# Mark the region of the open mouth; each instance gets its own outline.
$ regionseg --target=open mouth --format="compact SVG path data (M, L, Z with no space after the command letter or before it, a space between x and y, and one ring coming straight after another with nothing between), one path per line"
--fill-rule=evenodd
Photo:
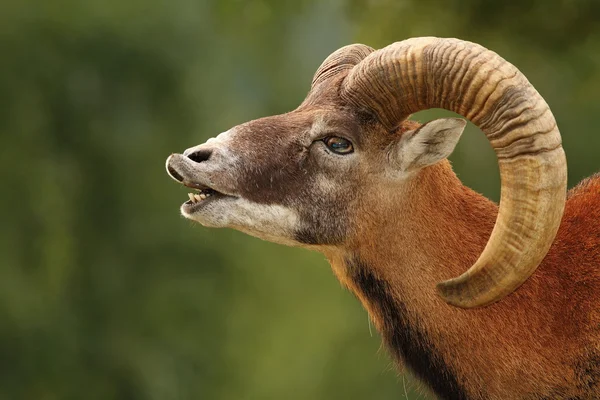
M189 200L184 203L187 205L191 205L206 201L208 199L213 196L218 196L222 194L214 190L209 188L199 189L197 193L188 193Z
M169 176L181 184L189 188L194 189L194 192L188 193L188 200L182 204L182 209L187 214L191 214L199 210L205 205L221 199L235 199L235 196L220 192L205 184L198 182L201 180L206 181L200 176L193 175L201 175L192 170L190 166L191 161L189 158L179 154L173 154L167 159L166 168Z
M189 200L184 203L185 208L193 208L195 209L209 202L220 198L231 197L206 186L198 184L186 182L184 186L192 188L197 191L193 193L188 193Z

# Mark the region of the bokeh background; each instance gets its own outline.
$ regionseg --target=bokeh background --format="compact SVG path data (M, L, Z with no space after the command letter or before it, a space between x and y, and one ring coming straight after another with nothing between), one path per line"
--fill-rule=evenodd
M28 0L1 2L0 11L0 400L111 399L127 400L214 399L426 399L412 378L396 373L360 303L338 285L322 255L275 245L229 230L210 230L180 218L177 210L187 193L165 175L164 158L244 121L293 109L303 100L315 69L328 54L345 44L359 41L379 48L407 37L430 35L457 37L481 43L516 64L546 98L557 118L569 160L571 185L600 169L600 136L597 129L600 105L600 2L596 0L523 0L519 2L464 0L251 0ZM500 189L495 158L482 134L471 125L452 157L455 169L466 184L497 200ZM423 121L441 114L436 111L415 116Z

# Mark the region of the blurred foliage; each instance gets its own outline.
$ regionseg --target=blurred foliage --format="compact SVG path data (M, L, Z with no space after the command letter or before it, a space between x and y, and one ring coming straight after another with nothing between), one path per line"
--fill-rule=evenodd
M163 169L167 154L182 150L246 120L291 110L303 99L315 69L332 50L355 41L378 47L412 36L451 36L471 40L493 49L518 66L546 98L559 122L569 160L571 185L600 168L600 137L595 134L595 117L600 115L600 4L597 0L528 0L517 2L458 0L243 1L239 0L86 0L27 0L0 4L0 166L3 189L0 204L0 399L373 399L418 398L418 383L397 375L359 303L336 282L322 256L259 241L233 231L204 229L178 217L178 206L185 198L185 190L170 182ZM497 200L499 186L496 162L483 136L472 126L451 158L463 182ZM416 116L424 120L441 113L434 111Z

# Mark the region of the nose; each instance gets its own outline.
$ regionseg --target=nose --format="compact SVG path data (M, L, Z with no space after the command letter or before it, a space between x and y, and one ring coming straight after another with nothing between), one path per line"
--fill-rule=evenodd
M178 156L174 154L172 154L167 158L166 163L166 168L168 173L170 177L179 182L183 182L184 178L179 174L175 168L171 165L173 160Z
M187 157L196 163L200 163L209 160L213 152L213 149L209 148L197 146L198 147L191 148L186 150L183 155Z

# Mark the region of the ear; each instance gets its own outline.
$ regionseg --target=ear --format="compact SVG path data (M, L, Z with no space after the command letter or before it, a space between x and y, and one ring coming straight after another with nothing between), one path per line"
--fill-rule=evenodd
M453 151L467 123L466 120L458 118L443 118L431 121L414 130L405 132L397 144L398 153L398 158L401 170L413 170L422 168L436 163L448 157Z

